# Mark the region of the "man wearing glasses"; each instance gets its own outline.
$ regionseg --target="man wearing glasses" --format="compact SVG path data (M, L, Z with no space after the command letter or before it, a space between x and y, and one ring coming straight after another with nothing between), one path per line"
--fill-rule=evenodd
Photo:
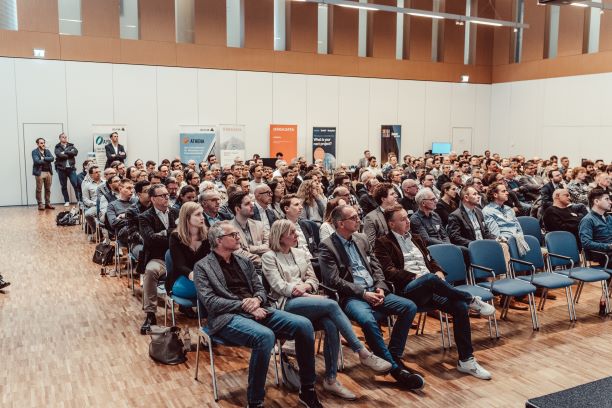
M383 358L392 365L391 374L395 380L405 388L413 390L421 389L425 384L422 377L409 371L401 360L410 327L417 310L416 305L410 300L389 293L381 267L365 235L357 232L360 226L359 216L353 207L346 205L335 207L331 215L336 232L321 242L319 250L319 263L324 284L337 291L341 307L349 318L357 322L363 330L367 344L376 356ZM396 314L397 318L387 348L377 318Z
M267 184L261 184L254 189L254 195L255 199L253 209L252 219L263 222L264 229L269 231L270 227L277 219L277 218L274 212L270 207L272 200L272 191Z
M410 217L411 227L411 232L418 235L426 242L427 246L438 244L444 244L451 243L443 225L440 217L435 211L437 203L437 199L433 192L428 188L424 188L418 192L415 198L417 204L419 208L417 212Z
M144 262L138 266L144 265L143 292L143 309L146 314L146 318L141 328L141 334L147 334L151 325L157 324L156 318L157 302L157 288L159 281L164 279L166 274L165 254L169 247L169 236L176 227L176 222L178 218L178 211L169 207L169 192L163 184L156 184L151 186L148 192L152 206L139 216L139 231L144 243Z

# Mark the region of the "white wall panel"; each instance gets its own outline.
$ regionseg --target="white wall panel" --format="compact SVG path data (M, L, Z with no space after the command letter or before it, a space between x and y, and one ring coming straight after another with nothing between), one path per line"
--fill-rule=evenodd
M307 153L307 140L311 142L312 136L308 137L307 118L307 80L305 75L283 74L275 73L273 76L273 90L272 99L273 103L272 112L272 121L276 124L294 124L298 126L297 152L298 156L305 156Z
M425 129L424 146L426 150L430 150L432 142L449 142L452 140L451 123L451 110L452 84L448 83L441 83L427 82L426 86L425 109Z
M339 77L339 126L337 134L337 141L336 146L338 162L352 163L356 163L358 159L363 156L363 151L368 149L375 153L376 157L380 159L378 153L380 150L380 143L373 145L369 143L368 131L369 127L369 83L368 79L358 78Z
M306 158L310 163L312 160L312 127L336 127L338 132L339 120L339 78L330 76L306 76L307 86L307 104L306 108L307 114L307 133Z
M601 100L601 88L602 82L598 75L590 75L586 76L566 77L534 81L522 81L528 86L545 85L544 98L539 98L544 119L544 126L570 126L599 125Z
M81 170L80 163L87 158L87 153L93 151L92 124L113 124L113 66L109 64L72 62L66 62L66 91L68 122L67 132L70 140L80 152L77 158L77 170Z
M380 79L369 79L370 88L369 107L369 125L368 140L374 155L379 158L379 165L387 161L387 157L381 157L381 125L391 125L400 124L398 118L398 81L394 80ZM361 155L357 155L354 157L361 157ZM399 159L401 163L401 156Z
M461 83L454 83L451 88L451 127L473 127L475 115L476 97L476 85Z
M158 131L160 159L167 158L171 160L179 155L179 125L198 125L198 103L197 70L166 67L157 67L157 91Z
M199 125L237 124L237 71L199 69L197 78L198 86L198 98L199 120Z
M474 108L474 125L472 135L472 149L473 153L483 154L489 145L490 127L491 101L491 85L473 85L476 89L476 100Z
M541 136L540 132L541 126L542 116L540 112L540 104L543 97L543 89L542 82L538 81L527 81L512 83L512 95L509 112L506 113L509 117L509 139L507 147L507 155L524 155L528 157L532 157L540 154L541 148Z
M249 158L253 153L258 153L265 157L269 157L269 126L272 122L273 113L272 110L272 80L273 74L269 73L253 72L237 72L237 124L241 124L246 125L246 154Z
M23 152L19 150L19 139L15 77L15 64L13 59L4 58L0 58L0 137L2 141L2 149L0 149L0 173L7 175L15 175L17 169L23 169ZM0 206L13 205L22 204L21 193L21 177L13 177L13 181L4 183L2 191L0 195ZM20 171L21 175L25 171Z
M402 127L402 154L420 155L432 146L425 147L424 143L425 125L425 106L426 82L420 81L398 81L398 119Z
M156 67L129 65L113 65L113 74L114 117L116 124L126 124L128 136L127 162L133 162L139 158L144 160L151 159L159 163L160 159L157 120L158 111L157 110Z
M510 125L510 112L512 88L510 83L505 83L501 84L496 84L492 86L491 95L491 108L490 112L491 122L490 134L488 148L493 152L498 152L505 155L508 150L508 143L510 135L509 131Z

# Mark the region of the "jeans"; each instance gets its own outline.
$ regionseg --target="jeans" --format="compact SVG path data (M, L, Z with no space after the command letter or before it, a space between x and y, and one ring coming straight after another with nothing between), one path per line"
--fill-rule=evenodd
M325 332L324 354L326 371L325 376L328 379L335 379L337 373L340 342L338 331L340 331L352 350L357 352L364 347L357 337L353 330L350 322L336 301L330 299L317 297L298 297L287 300L284 311L305 317L311 321L316 328L322 328Z
M248 404L262 403L265 395L265 382L271 354L277 336L288 339L295 339L296 345L296 356L299 368L301 386L303 390L314 388L315 379L314 338L314 332L312 324L307 318L291 314L281 310L267 309L269 313L267 317L259 321L240 315L235 315L229 323L218 332L218 336L235 345L248 347L252 349L249 367L247 393Z
M62 194L65 202L70 202L67 186L67 180L69 179L72 186L75 192L76 197L77 201L81 201L81 193L80 189L77 189L77 175L75 169L70 168L64 170L56 169L59 179L61 187Z
M468 293L458 290L445 281L434 274L428 273L408 283L402 292L402 296L411 300L420 308L431 308L438 309L451 315L454 321L453 326L453 331L460 361L464 361L473 356L473 351L471 337L471 331L468 310L468 305L472 300L472 296Z
M191 299L196 299L197 295L195 287L194 282L187 277L181 275L174 283L172 289L172 294L182 298Z
M364 300L352 297L345 302L344 309L347 316L358 323L363 330L367 344L375 355L386 360L392 365L392 369L399 368L395 360L399 360L404 350L409 330L412 322L417 312L417 307L411 300L392 294L387 294L382 305L374 307ZM385 344L383 336L377 322L390 315L396 315L397 319L393 328L388 349Z

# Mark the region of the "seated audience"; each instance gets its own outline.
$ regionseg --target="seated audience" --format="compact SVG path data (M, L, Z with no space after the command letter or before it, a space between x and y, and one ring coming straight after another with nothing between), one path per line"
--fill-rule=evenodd
M451 243L461 246L467 247L471 241L485 239L496 239L489 231L484 219L483 213L479 207L480 201L480 196L474 187L469 186L460 191L461 203L459 207L449 215L448 221L447 230Z
M468 373L478 378L487 380L491 379L491 374L479 365L474 357L472 343L468 309L472 309L478 312L483 316L491 316L496 312L493 306L482 301L480 297L475 297L467 293L454 288L445 281L445 274L431 257L424 242L417 236L410 236L410 222L406 211L399 205L385 211L385 216L390 232L384 236L378 238L376 243L375 252L376 257L380 262L382 270L386 279L394 284L397 294L411 300L419 307L425 308L432 307L450 314L453 318L454 337L459 357L457 368L460 372Z
M323 221L326 203L327 205L327 200L323 194L320 182L314 178L309 180L305 180L300 186L296 195L296 196L302 200L303 212L300 217L302 219L306 219L314 222L320 225Z
M220 211L221 204L221 198L219 192L212 190L208 190L199 195L199 203L202 205L204 212L205 223L208 229L209 228L216 223L220 221L226 220L230 220L234 217L229 213L224 211Z
M368 213L363 220L363 232L366 236L371 247L373 247L377 238L388 233L387 225L384 219L384 212L386 209L394 207L397 203L397 198L396 191L392 184L384 182L377 185L374 190L373 197L377 204L378 208Z
M253 213L253 205L250 196L247 192L241 191L230 196L228 202L228 206L234 215L234 219L229 222L239 231L241 248L235 253L250 260L258 271L261 270L261 257L265 252L269 251L269 230L266 230L262 222L252 219Z
M271 207L272 199L273 201L273 192L270 186L264 183L263 183L254 189L253 216L253 220L261 221L265 229L269 230L272 224L278 219L275 213Z
M181 188L179 193L175 201L174 205L171 206L178 211L184 203L189 202L197 202L197 193L194 187L186 185Z
M196 264L194 271L197 294L199 300L204 306L208 315L207 325L210 335L218 336L233 344L252 348L247 387L248 407L262 407L264 401L266 376L272 351L275 345L276 335L295 339L301 386L298 400L307 407L323 407L317 397L314 386L316 378L315 369L314 331L312 324L307 318L268 307L266 293L253 265L249 260L233 253L240 248L240 233L228 222L219 222L209 229L209 240L212 252Z
M93 234L96 229L95 219L97 215L97 207L98 193L99 189L104 183L101 177L99 166L94 165L89 167L88 172L88 178L84 179L82 186L82 197L84 209L84 217L90 233ZM105 170L110 172L115 170L109 168Z
M380 264L363 234L358 233L360 221L356 210L350 206L339 206L331 213L336 232L320 244L319 262L324 283L337 291L342 308L348 317L356 322L363 330L366 342L375 355L384 359L392 365L391 376L402 386L414 391L423 388L425 383L421 376L410 371L404 364L401 358L404 350L409 330L417 310L416 306L412 301L389 293ZM385 342L376 317L396 315L396 319L390 339L388 348Z
M117 233L122 228L127 225L126 213L129 208L139 200L133 195L134 185L130 179L124 177L119 184L119 197L115 200L108 204L106 215L106 225L110 228L112 232ZM122 241L121 245L126 245L128 244Z
M398 201L408 213L410 216L418 210L418 206L416 203L415 197L419 190L419 186L416 180L410 178L403 180L402 185L403 197Z
M576 204L580 204L589 205L588 200L588 196L589 188L588 184L586 180L587 174L587 170L583 167L578 166L572 169L571 173L572 179L567 185L567 189L570 195L572 203Z
M319 227L315 222L304 219L299 219L299 217L303 212L302 200L294 194L289 194L284 196L280 204L284 213L284 217L295 225L298 238L298 248L301 248L310 253L313 258L317 257L320 240L319 235ZM319 266L315 261L315 269Z
M122 179L117 175L116 175L107 180L106 183L100 186L97 198L98 198L98 219L101 224L105 225L105 219L106 213L109 203L115 201L119 196L119 189L120 183Z
M457 207L456 199L459 197L457 186L453 183L444 183L441 187L441 196L436 205L435 212L440 218L443 227L447 226L449 214L453 212Z
M179 190L179 184L175 178L171 176L169 176L165 179L164 183L169 193L169 205L173 208L177 200L178 196L177 194Z
M540 190L542 202L542 207L543 211L553 204L553 194L555 190L561 189L565 189L565 184L563 181L563 173L558 170L550 170L547 175L549 180Z
M316 327L322 327L325 332L324 354L326 371L323 386L325 390L344 399L353 400L358 397L342 384L336 379L340 344L339 331L350 347L359 357L362 364L378 373L388 373L391 368L391 364L369 352L356 336L349 321L336 301L317 294L319 283L310 260L310 254L297 247L297 236L294 224L287 220L278 220L272 227L270 233L270 250L262 256L263 273L271 288L272 294L277 298L276 307L281 310L305 317Z
M578 244L580 247L580 241L578 229L580 222L586 213L586 207L581 204L572 204L569 192L565 189L559 189L554 191L553 196L553 204L544 211L543 218L544 226L547 232L556 231L567 231L572 233L576 238Z
M424 188L418 192L415 198L420 209L410 217L412 233L420 236L425 241L428 246L436 244L451 243L443 225L440 217L435 211L437 199L432 191L428 188Z
M150 198L148 192L151 184L146 180L135 183L134 189L137 199L135 203L126 210L125 215L126 224L119 232L118 236L120 241L127 244L131 249L133 255L139 262L143 262L145 260L139 258L142 248L142 238L139 233L139 225L138 216L149 208L151 204Z
M341 197L336 197L329 200L326 207L325 218L324 222L322 223L319 232L319 236L321 242L335 232L335 230L331 217L331 213L337 206L342 205L348 205L347 201Z
M366 215L377 208L378 205L373 197L374 190L380 182L377 178L371 177L366 180L364 185L365 191L359 199L359 205L362 209L362 213ZM371 174L370 172L366 174Z

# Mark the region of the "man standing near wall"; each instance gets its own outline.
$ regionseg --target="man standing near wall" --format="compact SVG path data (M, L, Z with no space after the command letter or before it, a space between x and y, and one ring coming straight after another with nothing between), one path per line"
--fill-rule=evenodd
M105 149L107 160L105 167L106 168L110 167L112 162L117 161L124 163L127 156L124 146L118 143L119 136L117 132L110 133L110 142L105 147Z
M50 202L52 178L52 168L51 163L55 160L52 154L46 147L46 141L42 138L38 138L36 141L37 147L32 151L33 169L33 174L36 180L36 198L38 206L38 210L50 209L54 209ZM43 186L44 187L45 201L43 204L42 195Z
M70 204L70 200L67 187L67 181L69 180L75 192L77 201L81 201L81 191L77 187L77 177L75 163L75 158L78 154L78 150L73 144L68 142L68 136L62 132L59 136L59 143L57 143L54 150L56 158L55 167L58 175L65 204L63 205L67 208Z

